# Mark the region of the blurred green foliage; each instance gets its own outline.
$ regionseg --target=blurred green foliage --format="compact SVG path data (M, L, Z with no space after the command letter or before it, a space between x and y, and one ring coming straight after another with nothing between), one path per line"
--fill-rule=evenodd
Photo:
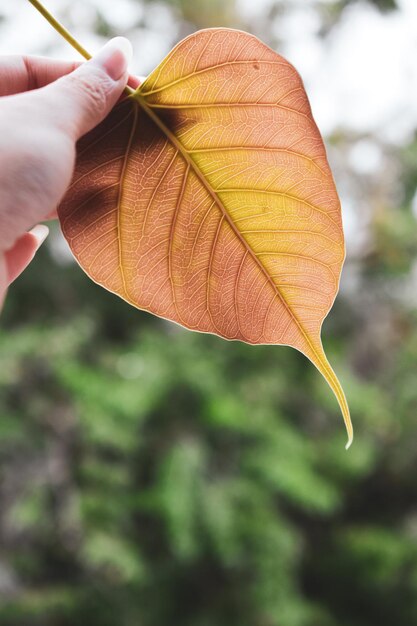
M46 247L11 289L0 324L0 625L5 626L295 626L385 626L417 624L417 445L417 318L412 280L417 252L416 227L410 204L417 185L417 139L396 156L402 174L400 206L378 203L370 225L372 245L354 265L357 286L340 296L324 328L324 343L347 392L356 429L355 445L345 453L345 433L335 398L307 359L289 348L246 345L192 332L135 310L89 281L75 265L59 265ZM200 25L200 4L175 0L176 9L185 21ZM213 20L236 20L229 12L233 4L225 2L219 18L217 3L201 5Z
M347 366L361 356L361 324L347 302L340 299L325 329L327 347L345 384L355 420L357 438L349 453L344 452L344 428L333 396L311 364L290 348L255 347L190 332L137 311L93 284L75 266L57 267L44 251L12 289L4 313L0 343L0 415L2 557L0 623L5 626L91 624L95 626L180 624L186 626L277 626L354 625L413 623L417 620L417 519L413 512L417 489L411 472L415 466L417 343L417 323L411 314L402 313L402 334L391 343L392 357L374 373L362 377L349 373Z

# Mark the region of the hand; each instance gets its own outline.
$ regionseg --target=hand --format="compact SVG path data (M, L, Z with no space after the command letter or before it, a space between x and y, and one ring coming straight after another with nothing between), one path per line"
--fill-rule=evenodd
M127 82L127 66L131 56L131 45L126 39L118 37L112 40L91 60L82 64L48 60L43 58L10 56L0 58L0 308L8 286L27 266L48 233L48 227L37 223L56 216L55 210L70 183L74 166L76 141L104 119L119 98Z

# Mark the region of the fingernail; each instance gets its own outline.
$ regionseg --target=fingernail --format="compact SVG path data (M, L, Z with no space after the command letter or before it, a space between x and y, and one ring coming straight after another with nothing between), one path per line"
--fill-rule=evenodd
M34 236L37 242L37 247L39 248L49 234L49 229L46 225L40 224L33 228L28 232L33 236Z
M101 66L114 81L118 81L125 74L132 57L132 47L129 41L123 37L115 37L105 44L103 48L93 57L92 62L93 62Z

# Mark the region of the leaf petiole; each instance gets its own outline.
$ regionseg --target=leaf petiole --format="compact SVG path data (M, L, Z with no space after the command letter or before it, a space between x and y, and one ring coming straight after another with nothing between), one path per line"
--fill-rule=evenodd
M60 22L44 7L42 3L37 0L28 0L49 23L69 44L87 60L91 59L92 55L82 46ZM125 94L130 96L134 94L136 91L127 85L124 90Z

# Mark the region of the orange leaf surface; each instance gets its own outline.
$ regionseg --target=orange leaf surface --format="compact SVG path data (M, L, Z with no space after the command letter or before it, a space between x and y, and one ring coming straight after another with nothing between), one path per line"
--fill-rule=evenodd
M228 29L206 29L182 40L136 91L114 109L105 121L80 141L74 180L59 210L62 229L78 262L92 279L135 306L174 321L188 328L254 344L288 344L305 354L321 372L339 400L351 443L352 433L348 406L339 382L325 356L320 338L321 326L335 299L345 252L340 205L321 136L314 121L302 82L296 70L284 59L252 35Z

